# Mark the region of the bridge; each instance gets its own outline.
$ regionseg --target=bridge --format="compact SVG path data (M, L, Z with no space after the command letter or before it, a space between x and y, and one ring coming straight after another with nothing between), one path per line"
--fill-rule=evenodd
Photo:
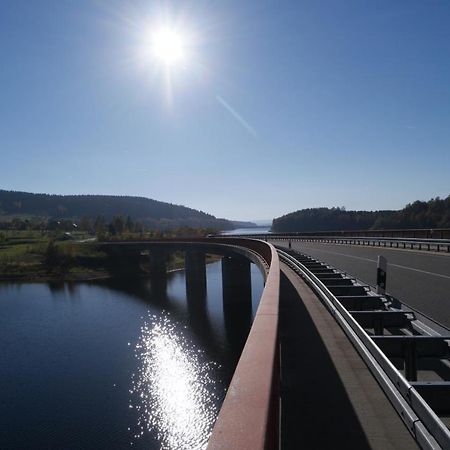
M216 238L107 243L108 251L133 258L148 252L151 270L152 284L164 286L166 253L181 249L186 255L186 286L188 297L206 288L205 253L222 255L223 294L224 306L251 304L249 263L253 262L260 268L265 280L265 287L249 334L209 441L209 449L348 448L408 449L413 448L450 449L450 376L449 351L450 331L434 322L431 318L387 295L376 295L370 286L341 272L342 261L333 266L323 258L326 245L342 246L338 243L311 242L297 236L264 236L265 240L246 238ZM322 259L313 254L312 244L320 247ZM349 244L345 248L367 249L369 245Z

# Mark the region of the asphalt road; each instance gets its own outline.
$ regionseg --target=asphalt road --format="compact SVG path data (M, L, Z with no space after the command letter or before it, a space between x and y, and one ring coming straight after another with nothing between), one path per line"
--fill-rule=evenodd
M292 242L292 248L300 251L346 272L371 285L376 285L376 268L378 255L383 255L388 260L387 273L387 292L401 301L422 312L450 329L450 255L431 252L421 251L336 244L305 242ZM271 243L287 246L287 242L275 240Z

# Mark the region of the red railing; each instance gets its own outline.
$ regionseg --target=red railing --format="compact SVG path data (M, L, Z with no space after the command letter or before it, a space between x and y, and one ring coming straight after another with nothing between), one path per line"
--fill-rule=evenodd
M226 239L220 239L220 242L249 249L261 255L269 266L265 285L254 321L228 390L208 444L208 449L240 450L244 449L261 450L278 448L279 409L279 380L278 329L280 269L278 256L274 247L264 242L247 239Z

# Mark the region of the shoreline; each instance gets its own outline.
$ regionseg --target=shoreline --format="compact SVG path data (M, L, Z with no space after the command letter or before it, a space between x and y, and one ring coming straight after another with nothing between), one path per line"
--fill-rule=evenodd
M77 273L58 274L32 273L12 275L7 275L7 276L0 274L0 283L14 282L17 283L37 283L60 282L84 282L110 279L118 277L105 271L91 272L82 272ZM169 274L185 270L184 266L169 269L165 272ZM142 272L136 275L136 278L142 278L149 277L149 273ZM214 259L212 260L206 261L206 265L216 262L220 259Z
M76 274L57 275L55 274L31 274L15 275L5 276L0 274L0 283L12 282L21 283L28 282L26 283L55 282L66 282L87 281L91 281L107 279L114 277L110 274L104 273L93 274L83 273L78 273Z

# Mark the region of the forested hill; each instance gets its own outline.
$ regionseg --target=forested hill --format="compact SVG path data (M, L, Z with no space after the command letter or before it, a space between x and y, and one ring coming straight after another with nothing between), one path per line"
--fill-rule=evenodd
M315 208L299 210L273 220L272 231L277 232L299 232L377 229L424 228L450 228L450 195L445 199L435 198L427 202L419 201L407 205L402 210L394 211L347 211L343 208Z
M0 190L0 221L3 216L35 216L43 218L62 219L79 219L83 217L94 219L99 216L103 216L106 220L110 220L115 216L129 216L134 220L138 220L150 227L159 228L171 228L184 226L223 229L232 229L233 225L225 219L219 219L209 214L190 208L141 197L100 195L52 195Z

